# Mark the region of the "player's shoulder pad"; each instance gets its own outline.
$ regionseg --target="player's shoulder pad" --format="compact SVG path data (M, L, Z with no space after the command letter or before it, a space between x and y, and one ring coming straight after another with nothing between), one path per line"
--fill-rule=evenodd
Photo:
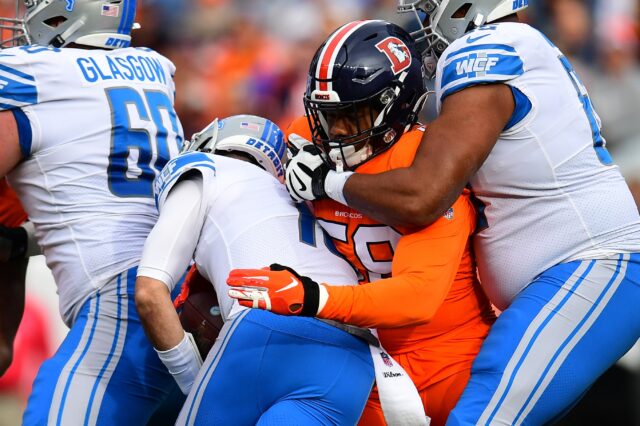
M61 52L61 49L42 46L32 45L5 49L0 51L0 111L36 104L38 101L38 94L36 77L33 70L36 68L36 63L48 63L50 68L55 66L55 55Z
M520 34L523 30L519 24L504 23L496 25L487 25L479 28L454 41L443 53L438 63L436 74L436 93L440 102L449 95L470 86L495 82L505 82L516 78L523 74L525 69L522 58L518 51Z
M179 178L187 172L192 170L196 170L200 172L205 180L215 177L216 173L215 161L211 155L201 152L194 151L181 154L168 162L154 181L154 195L156 203L156 207L160 207L173 186L178 182Z

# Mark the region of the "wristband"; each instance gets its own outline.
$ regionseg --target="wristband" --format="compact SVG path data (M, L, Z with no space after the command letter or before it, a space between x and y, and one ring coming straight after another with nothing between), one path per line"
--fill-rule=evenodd
M324 284L319 284L319 300L318 307L316 315L319 315L320 313L326 305L327 301L328 301L329 295L328 291Z
M327 196L336 201L348 207L348 204L344 196L343 190L347 180L354 172L341 172L339 173L332 170L328 172L325 180L324 187Z
M202 360L192 337L190 333L186 333L180 343L171 349L164 351L160 351L155 349L160 359L174 378L183 393L187 396L195 380L197 374L202 364Z

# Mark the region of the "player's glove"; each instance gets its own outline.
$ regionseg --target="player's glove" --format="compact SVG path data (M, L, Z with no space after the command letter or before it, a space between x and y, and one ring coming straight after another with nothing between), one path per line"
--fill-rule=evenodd
M6 262L12 260L25 258L27 253L29 238L26 228L21 227L11 228L0 225L0 262Z
M230 297L237 299L242 306L266 310L283 315L295 315L313 317L317 315L320 309L320 285L310 278L300 275L289 267L273 263L269 268L259 269L237 269L230 272L227 283L231 288L228 293Z
M299 153L301 149L305 146L314 144L312 142L297 134L291 133L288 138L287 145L287 158L291 159L292 158Z
M298 152L292 156L287 165L285 177L286 187L294 201L299 202L327 198L327 194L324 186L327 175L331 170L329 166L321 157L320 150L314 145L309 143L301 146ZM290 150L293 154L294 149L290 147Z

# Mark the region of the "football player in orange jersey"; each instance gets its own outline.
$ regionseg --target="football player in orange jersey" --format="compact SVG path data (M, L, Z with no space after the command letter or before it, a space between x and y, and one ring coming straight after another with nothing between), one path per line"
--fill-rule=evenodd
M314 215L333 240L336 247L362 275L362 286L342 287L315 283L311 277L302 277L292 270L275 264L268 270L235 270L229 276L230 295L239 299L244 306L256 307L287 315L310 315L365 327L377 328L382 345L408 373L419 391L427 415L431 417L433 425L443 425L469 379L471 365L496 317L477 280L470 239L475 227L475 211L466 190L443 217L424 229L405 229L383 225L344 205L330 199L314 201ZM307 115L293 122L288 131L290 143L325 162L325 167L368 173L375 173L411 165L425 128L416 122L426 96L422 63L410 36L398 26L382 21L357 21L345 25L332 34L317 52L312 62L305 99ZM385 424L378 395L374 389L360 422L365 425Z

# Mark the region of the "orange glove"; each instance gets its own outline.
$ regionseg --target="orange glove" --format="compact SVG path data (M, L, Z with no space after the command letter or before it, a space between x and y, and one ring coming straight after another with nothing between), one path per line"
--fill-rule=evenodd
M230 272L227 283L231 288L228 293L230 297L237 299L242 306L266 310L283 315L296 315L313 317L317 315L319 308L320 291L319 284L307 277L301 276L291 268L276 263L267 268L259 269L235 269Z

